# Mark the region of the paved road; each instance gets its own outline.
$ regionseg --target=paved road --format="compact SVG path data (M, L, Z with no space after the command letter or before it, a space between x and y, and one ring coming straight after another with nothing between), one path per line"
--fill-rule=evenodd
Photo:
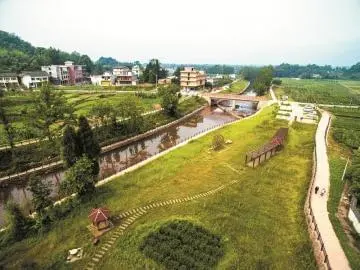
M348 261L333 228L328 215L327 205L330 183L330 173L328 160L326 146L326 132L330 117L329 113L323 111L316 133L316 155L317 163L314 187L318 186L320 192L323 187L326 191L325 196L321 196L318 191L318 195L313 194L311 197L311 204L314 215L327 253L330 265L332 269L342 269L340 270L350 269Z

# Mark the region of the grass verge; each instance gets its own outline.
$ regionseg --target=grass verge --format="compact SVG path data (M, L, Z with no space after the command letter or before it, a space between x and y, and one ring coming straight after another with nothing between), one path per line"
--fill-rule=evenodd
M139 248L145 237L165 223L177 219L187 220L208 229L212 233L221 237L224 242L224 255L218 265L218 269L316 269L303 211L303 207L311 175L315 126L298 124L290 128L288 140L283 151L255 169L244 166L244 156L246 152L259 146L270 139L279 127L287 126L287 122L274 120L275 111L273 107L266 109L254 118L231 125L209 134L167 154L141 168L120 177L98 189L96 194L92 196L91 201L85 202L67 218L58 222L49 233L39 236L34 236L11 246L1 247L0 260L6 268L19 268L24 261L34 261L41 269L68 268L84 268L90 258L85 258L71 265L65 264L66 253L71 248L82 247L90 257L99 247L92 246L90 233L85 229L89 222L87 216L91 208L97 205L109 207L114 214L153 202L185 197L207 191L237 179L238 183L228 187L215 195L185 203L155 209L140 218L126 230L96 267L100 269L157 269L162 268L156 262L144 256ZM219 133L234 142L219 152L209 151L213 135ZM101 241L108 239L113 235L110 231Z

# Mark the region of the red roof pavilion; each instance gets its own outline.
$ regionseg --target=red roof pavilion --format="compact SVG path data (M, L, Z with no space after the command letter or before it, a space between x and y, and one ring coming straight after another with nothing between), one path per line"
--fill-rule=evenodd
M109 219L110 214L110 210L106 208L94 208L93 210L92 208L90 215L88 216L94 225L98 227L99 229L99 225L102 223L103 223L107 224Z

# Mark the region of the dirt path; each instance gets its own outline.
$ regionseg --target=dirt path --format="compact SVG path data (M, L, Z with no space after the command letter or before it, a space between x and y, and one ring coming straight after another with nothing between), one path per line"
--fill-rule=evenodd
M327 209L327 205L330 183L330 173L326 145L326 135L330 117L329 113L323 111L316 133L316 159L317 161L314 187L319 186L319 191L316 195L313 193L311 197L311 204L314 215L327 253L330 265L332 269L342 269L340 270L350 269L348 261L337 237L330 221ZM320 191L325 188L325 194L321 197ZM314 192L314 190L310 191Z

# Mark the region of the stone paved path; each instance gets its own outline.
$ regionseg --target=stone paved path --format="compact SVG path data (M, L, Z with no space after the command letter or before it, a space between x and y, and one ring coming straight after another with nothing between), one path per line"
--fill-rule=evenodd
M163 207L174 204L184 203L190 201L207 197L213 195L227 187L236 183L240 180L233 180L214 189L201 193L195 195L182 198L170 199L165 201L157 202L152 203L145 206L140 207L129 210L119 214L118 216L112 217L116 220L124 219L118 226L110 232L111 236L106 242L99 246L94 254L91 254L88 259L90 260L86 266L86 270L91 270L95 268L102 258L104 256L108 253L113 246L116 240L122 235L127 228L139 218L151 210L159 207ZM225 166L236 173L240 174L240 172L226 163Z
M340 270L350 269L348 261L337 237L330 221L327 209L327 205L330 183L330 173L326 147L326 135L327 129L330 119L329 113L323 111L316 133L316 157L317 163L314 187L319 186L319 193L316 195L313 193L311 197L311 204L317 225L324 243L325 249L328 255L329 262L332 269L342 269ZM322 188L325 188L326 192L324 196L319 195Z

